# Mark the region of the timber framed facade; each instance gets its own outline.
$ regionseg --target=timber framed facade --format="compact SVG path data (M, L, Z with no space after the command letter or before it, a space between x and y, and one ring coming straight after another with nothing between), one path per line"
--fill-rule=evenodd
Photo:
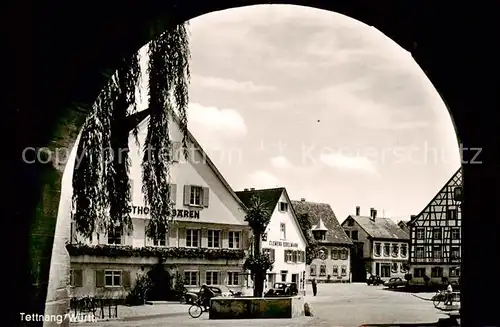
M460 274L462 246L461 242L462 226L461 194L462 186L462 172L461 167L448 181L423 210L417 215L413 216L409 224L410 232L410 262L412 278L411 284L425 284L426 275L429 283L440 284L448 280L459 283Z

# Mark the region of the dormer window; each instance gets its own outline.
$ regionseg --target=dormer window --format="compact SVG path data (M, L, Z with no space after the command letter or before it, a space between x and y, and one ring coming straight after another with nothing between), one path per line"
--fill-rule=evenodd
M319 231L315 231L313 232L315 240L322 241L326 241L326 231L321 231L321 230Z
M279 205L279 211L283 212L287 212L288 210L288 203L284 202L280 202Z

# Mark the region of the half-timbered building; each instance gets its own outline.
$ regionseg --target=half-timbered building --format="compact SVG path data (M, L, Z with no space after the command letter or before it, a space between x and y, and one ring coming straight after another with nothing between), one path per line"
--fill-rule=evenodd
M433 283L441 283L446 280L458 282L460 277L461 251L461 227L462 215L461 206L462 172L461 167L447 182L424 209L417 215L413 215L409 224L411 240L410 247L410 262L412 277L411 284L425 284L425 276L429 277L428 282Z
M303 198L299 201L291 201L297 215L306 215L312 227L310 231L318 246L317 250L318 256L307 266L306 280L310 282L314 278L319 282L339 282L346 283L351 281L351 275L350 260L351 248L353 244L340 225L333 210L329 204L323 203L310 202Z

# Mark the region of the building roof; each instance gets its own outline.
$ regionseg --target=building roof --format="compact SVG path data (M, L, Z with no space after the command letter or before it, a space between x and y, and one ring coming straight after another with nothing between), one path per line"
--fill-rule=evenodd
M282 194L285 189L284 187L278 187L280 188L262 189L257 190L253 189L235 192L235 193L247 207L251 204L251 199L254 195L258 196L268 210L272 214L277 205L280 198Z
M409 235L395 222L389 218L377 217L374 219L368 216L360 216L350 215L346 220L350 218L354 219L360 226L370 237L380 239L392 239L409 240Z
M438 197L441 193L446 192L448 186L454 186L462 185L462 168L460 167L450 178L444 185L434 196L431 200L421 211L418 215L414 215L410 221L408 223L409 226L413 224L433 203Z
M242 208L246 212L247 209L245 205L241 200L235 193L223 176L211 160L198 142L188 129L188 140L193 143L196 148L201 152L206 161L208 165L236 201ZM147 123L150 113L150 109L148 108L127 117L129 123L130 133L132 133L134 127ZM174 113L172 114L173 121L179 124L180 120L178 116Z
M328 230L324 224L322 219L320 217L319 224L316 225L312 227L312 230L315 231L328 231Z
M325 203L319 203L303 201L291 201L295 211L298 214L308 214L311 225L316 226L323 224L327 228L326 239L325 243L353 245L353 244L349 237L345 233L343 229L340 225L330 205Z
M292 202L289 197L285 187L279 187L278 188L262 189L257 190L255 189L246 189L243 191L234 192L248 208L251 204L251 199L254 195L258 196L268 210L272 215L280 199L282 194L284 194L289 203L292 204ZM307 239L304 234L297 218L297 214L294 209L293 205L290 205L290 211L298 227L299 232L302 237L306 245L307 243Z

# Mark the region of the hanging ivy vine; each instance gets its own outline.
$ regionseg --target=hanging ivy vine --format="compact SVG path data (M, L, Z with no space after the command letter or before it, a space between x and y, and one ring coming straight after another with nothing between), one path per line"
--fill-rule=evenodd
M122 60L114 73L108 75L108 81L98 96L84 125L78 146L73 178L73 197L75 230L88 239L96 231L107 231L110 226L121 226L124 232L130 234L133 228L129 211L130 193L128 145L129 141L129 131L126 122L127 116L136 112L136 93L140 85L141 71L139 63L140 58L138 53ZM183 137L182 144L186 157L188 136L187 125L188 85L190 77L189 64L190 56L187 23L176 26L161 34L166 28L160 23L152 25L152 35L159 35L148 44L148 103L150 114L148 130L143 148L142 177L145 205L150 207L150 218L146 232L148 237L155 238L159 231L168 229L167 213L171 207L169 192L169 169L171 162L171 141L169 135L169 122L174 114L178 116ZM137 128L134 128L133 134L137 141Z

